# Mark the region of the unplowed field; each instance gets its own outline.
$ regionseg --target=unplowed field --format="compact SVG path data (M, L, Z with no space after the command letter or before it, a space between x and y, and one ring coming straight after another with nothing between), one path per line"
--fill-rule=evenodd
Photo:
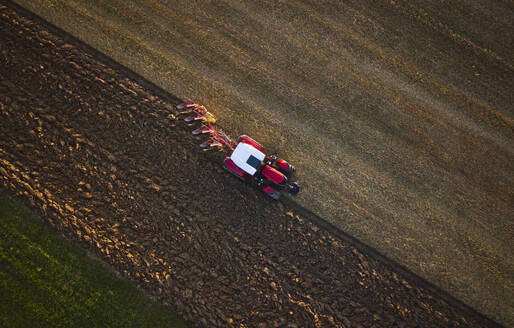
M299 327L463 327L496 326L494 324L410 276L361 251L353 244L313 224L308 218L309 214L294 206L272 201L229 176L220 166L221 154L201 152L185 124L177 119L177 113L173 106L177 101L128 72L34 18L0 3L0 185L42 214L52 226L96 253L120 272L200 326Z

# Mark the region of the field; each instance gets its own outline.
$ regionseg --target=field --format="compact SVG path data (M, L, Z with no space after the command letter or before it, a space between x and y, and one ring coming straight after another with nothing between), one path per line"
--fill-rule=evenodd
M99 262L90 258L83 249L72 245L46 226L39 218L33 216L25 209L21 209L11 200L0 194L0 323L2 327L143 327L191 327L161 305L145 296L127 281L121 279Z
M22 4L179 97L190 97L205 104L218 117L223 129L235 136L241 133L249 134L297 165L304 191L299 199L300 203L489 316L507 325L512 322L513 304L511 300L513 279L512 258L513 166L512 121L512 6L506 3L456 2L449 6L436 2L325 2L321 5L310 1L287 2L251 2L243 4L233 1L203 3L152 1L20 1Z

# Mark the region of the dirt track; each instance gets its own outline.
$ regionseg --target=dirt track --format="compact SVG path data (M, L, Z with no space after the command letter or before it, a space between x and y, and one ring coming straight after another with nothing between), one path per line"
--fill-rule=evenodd
M0 4L0 174L2 186L44 214L49 223L72 239L81 242L124 275L163 300L200 326L256 326L389 327L460 327L495 326L493 323L453 305L348 243L310 223L293 208L270 200L231 177L220 168L220 153L202 153L197 147L198 141L190 136L190 128L176 118L175 99L166 99L97 59L95 55L50 32L48 28Z

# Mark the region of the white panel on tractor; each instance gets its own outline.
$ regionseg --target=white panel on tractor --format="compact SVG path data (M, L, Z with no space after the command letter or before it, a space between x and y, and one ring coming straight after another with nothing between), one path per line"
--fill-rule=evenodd
M247 173L253 176L257 170L259 163L264 160L265 154L248 144L243 143L239 143L233 152L230 158L238 167Z

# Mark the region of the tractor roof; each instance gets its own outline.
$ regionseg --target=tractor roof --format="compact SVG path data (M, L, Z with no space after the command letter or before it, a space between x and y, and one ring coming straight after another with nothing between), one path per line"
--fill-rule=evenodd
M235 149L230 157L233 162L241 169L247 173L253 176L257 169L260 162L264 160L265 154L260 151L252 146L248 144L244 143L239 143Z

